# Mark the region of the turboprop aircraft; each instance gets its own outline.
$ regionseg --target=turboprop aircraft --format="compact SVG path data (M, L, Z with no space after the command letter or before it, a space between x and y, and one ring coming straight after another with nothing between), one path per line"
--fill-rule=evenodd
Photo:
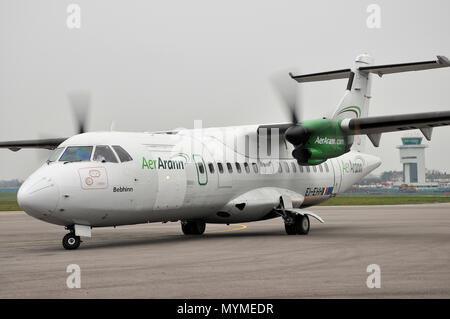
M64 226L70 232L61 240L65 249L77 249L83 236L91 237L92 228L143 223L181 221L182 232L187 235L200 235L204 233L206 223L238 223L256 221L279 217L283 218L286 234L309 234L311 217L323 223L323 219L306 208L329 199L346 190L380 165L380 158L362 152L366 134L375 146L379 145L381 133L417 129L430 141L433 127L450 125L450 111L368 117L371 96L371 80L373 73L380 76L393 73L448 67L450 62L446 57L438 56L436 60L402 64L374 65L371 56L364 54L358 56L351 68L304 75L284 74L293 84L336 79L348 79L344 95L331 117L311 120L300 120L297 112L295 92L287 90L276 81L281 96L291 111L292 120L288 123L185 129L142 133L120 132L84 132L85 112L78 112L79 134L64 138L1 142L0 147L16 151L25 148L40 148L53 150L48 160L25 181L18 191L18 203L27 214L49 223ZM86 101L77 97L72 103L86 107Z

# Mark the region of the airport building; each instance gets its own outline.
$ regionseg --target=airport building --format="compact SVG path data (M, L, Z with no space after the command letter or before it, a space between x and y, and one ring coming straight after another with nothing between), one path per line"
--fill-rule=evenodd
M426 171L425 166L425 149L429 146L422 143L422 137L401 137L402 145L397 146L400 152L400 161L403 166L403 183L409 185L426 185L425 175Z

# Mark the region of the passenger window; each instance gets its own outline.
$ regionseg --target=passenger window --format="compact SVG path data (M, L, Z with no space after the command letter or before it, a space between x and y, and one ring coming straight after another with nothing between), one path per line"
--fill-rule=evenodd
M306 166L306 169L307 173L310 173L310 167L308 166Z
M293 162L291 162L292 169L293 173L296 173L297 169L296 168L296 164Z
M250 173L250 168L247 162L244 162L244 166L246 173Z
M301 173L305 172L304 171L303 166L299 165L300 174Z
M210 173L213 174L214 174L215 171L213 163L209 163L208 165Z
M132 161L133 159L132 158L127 151L124 150L121 146L117 145L112 145L113 148L117 154L121 162L122 162Z
M93 161L106 162L118 163L117 159L112 151L109 146L96 146L94 154Z
M53 150L49 157L47 161L48 163L57 161L59 157L64 149L64 147L59 147L61 148L55 148L57 149Z
M253 166L254 173L258 173L258 167L256 163L252 163L252 168Z
M284 168L287 174L288 173L290 172L289 167L287 162L283 162Z
M60 161L68 162L89 161L91 157L93 146L70 146L72 147L67 147L67 148L63 154L60 159Z
M313 169L316 174L317 171L317 167L315 166L313 166Z
M197 162L197 164L200 174L204 174L205 173L205 169L204 168L203 163L199 162Z
M282 167L281 162L279 162L278 171L278 173L282 173Z
M224 172L222 163L218 162L220 163L217 163L218 169L220 174L223 174Z
M233 173L232 165L230 163L226 163L228 170L229 173Z
M326 172L329 172L329 168L327 163L325 162L324 164Z
M320 172L323 173L323 168L321 164L320 163L319 168Z
M237 172L240 173L242 172L240 164L236 162L235 164Z

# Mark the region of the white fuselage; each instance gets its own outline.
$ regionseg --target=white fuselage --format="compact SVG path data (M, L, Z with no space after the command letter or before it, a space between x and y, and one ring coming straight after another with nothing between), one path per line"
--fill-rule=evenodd
M261 156L248 151L249 146L256 137L256 126L237 127L154 133L127 133L119 132L87 133L74 136L63 143L59 147L76 146L120 145L132 156L132 161L114 163L89 160L77 162L56 161L43 165L25 181L18 193L19 204L29 215L51 223L68 226L76 224L96 227L143 223L201 219L208 223L229 223L253 221L276 217L272 210L280 203L280 196L289 197L295 207L306 207L322 202L347 189L379 166L381 162L377 157L357 152L351 152L327 161L319 166L300 167L290 155L290 146L285 144L278 154Z

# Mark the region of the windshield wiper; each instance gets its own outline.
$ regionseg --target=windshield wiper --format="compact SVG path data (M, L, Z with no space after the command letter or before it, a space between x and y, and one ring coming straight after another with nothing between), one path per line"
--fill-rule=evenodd
M77 162L80 162L84 160L74 160L72 161L64 161L63 165L64 164Z

